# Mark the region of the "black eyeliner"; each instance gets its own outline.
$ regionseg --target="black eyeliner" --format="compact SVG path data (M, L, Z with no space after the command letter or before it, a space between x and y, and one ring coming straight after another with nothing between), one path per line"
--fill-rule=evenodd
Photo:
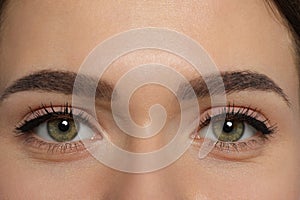
M220 114L214 116L210 116L210 114L207 114L204 119L204 120L200 121L200 123L199 127L202 128L208 125L212 122L215 122L221 120L236 120L242 122L247 123L264 135L269 135L277 131L277 126L275 125L267 126L269 120L267 119L263 121L257 119L257 109L251 110L250 106L246 107L240 107L236 112L235 110L235 106L233 105L229 105L229 106L222 108L222 110Z
M39 109L35 111L30 107L29 106L30 111L34 117L34 118L30 120L26 120L20 123L20 124L16 126L15 131L17 134L17 136L32 131L32 129L33 129L43 123L53 118L60 118L62 117L73 118L72 110L71 106L67 103L63 106L61 106L61 111L55 111L53 106L52 103L51 103L49 107L48 107L43 104L41 105ZM42 110L46 113L43 113L39 110ZM50 111L49 109L50 107Z

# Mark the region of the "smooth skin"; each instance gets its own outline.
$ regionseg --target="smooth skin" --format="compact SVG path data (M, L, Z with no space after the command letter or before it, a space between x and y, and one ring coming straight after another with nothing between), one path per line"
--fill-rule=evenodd
M254 91L245 91L228 95L228 100L236 105L256 107L273 123L277 124L278 130L270 141L262 146L259 154L245 160L232 160L210 156L202 160L198 159L199 145L192 145L187 152L173 164L161 170L144 174L133 174L116 171L100 163L88 154L79 154L70 159L59 156L60 160L53 161L46 156L38 156L29 152L22 142L14 136L14 128L29 111L28 106L37 107L44 103L60 105L71 100L70 96L46 92L41 93L28 91L13 94L0 104L0 199L7 199L152 199L248 199L297 200L300 196L300 137L298 133L300 128L299 91L299 82L291 35L278 16L274 15L263 0L241 0L161 1L69 1L65 0L53 1L11 1L6 9L6 15L1 32L1 43L0 88L1 92L14 81L30 73L44 69L61 70L76 72L86 56L97 44L113 35L133 28L152 27L168 28L185 34L200 43L209 54L221 71L250 70L265 74L277 83L287 95L291 103L290 107L279 97L272 92ZM125 56L112 65L103 77L114 84L126 72L136 65L155 61L170 66L188 78L196 76L191 66L181 59L165 52L145 50ZM163 89L154 86L137 91L131 101L131 114L138 124L145 124L148 120L147 109L156 102L166 106L174 96ZM115 134L114 141L119 145L132 151L143 152L157 148L167 136L163 132L157 137L142 141ZM170 105L169 114L176 113L174 109Z

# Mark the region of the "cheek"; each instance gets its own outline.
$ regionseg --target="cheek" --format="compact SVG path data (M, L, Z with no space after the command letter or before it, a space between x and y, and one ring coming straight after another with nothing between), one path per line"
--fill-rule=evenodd
M205 185L198 194L207 194L208 199L255 199L259 200L272 199L276 200L287 199L296 200L300 197L299 192L299 181L295 179L295 175L291 173L291 174L285 172L283 169L280 173L275 174L272 172L262 172L253 173L256 175L242 175L235 177L234 173L237 173L232 171L231 177L227 176L210 178L205 184ZM201 188L201 186L198 187Z
M300 161L298 158L299 147L287 140L286 144L278 145L274 144L274 148L269 148L265 154L250 161L238 162L215 160L208 157L203 160L196 160L194 157L184 163L190 163L185 165L186 170L182 179L177 181L183 186L189 184L188 188L194 195L192 199L253 199L262 200L269 199L280 200L285 199L298 200L300 196L300 171L299 167Z
M228 179L224 178L220 178L220 185L223 185L223 193L227 191L226 195L231 196L228 194L236 194L242 198L240 199L272 199L277 200L285 199L298 200L300 196L300 164L299 155L300 147L293 141L286 141L286 143L282 142L280 145L276 145L263 155L263 156L253 163L250 168L247 168L248 164L246 162L244 167L236 171L233 169L231 173L232 177L228 176Z
M5 199L55 199L59 197L63 197L67 199L93 199L103 196L103 193L112 186L107 177L109 173L105 172L106 169L99 169L99 167L92 167L80 161L77 163L72 162L68 164L64 163L64 164L55 163L47 164L38 161L34 161L30 158L3 159L1 157L0 176L0 198L2 194ZM90 159L87 163L91 163ZM2 166L2 162L6 164Z

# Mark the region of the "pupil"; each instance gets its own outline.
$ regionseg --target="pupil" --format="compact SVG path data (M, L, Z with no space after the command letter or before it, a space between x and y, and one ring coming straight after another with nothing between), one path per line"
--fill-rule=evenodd
M223 128L223 131L227 133L231 133L229 132L233 131L234 127L233 122L229 121L225 121Z
M63 132L65 132L69 130L70 126L69 122L66 120L62 120L58 125L59 130Z

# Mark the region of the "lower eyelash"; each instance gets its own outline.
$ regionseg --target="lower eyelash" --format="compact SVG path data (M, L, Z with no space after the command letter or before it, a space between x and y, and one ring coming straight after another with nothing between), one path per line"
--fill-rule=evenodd
M235 152L239 152L256 149L257 145L262 145L266 143L269 139L269 136L261 135L254 138L246 141L238 142L227 142L217 141L213 147L220 151Z
M47 153L53 153L51 154L60 153L69 153L81 151L85 149L85 147L82 141L71 142L59 143L50 143L39 139L32 135L25 137L24 139L24 143L25 145L29 145L31 147L39 149L39 151L44 151Z

